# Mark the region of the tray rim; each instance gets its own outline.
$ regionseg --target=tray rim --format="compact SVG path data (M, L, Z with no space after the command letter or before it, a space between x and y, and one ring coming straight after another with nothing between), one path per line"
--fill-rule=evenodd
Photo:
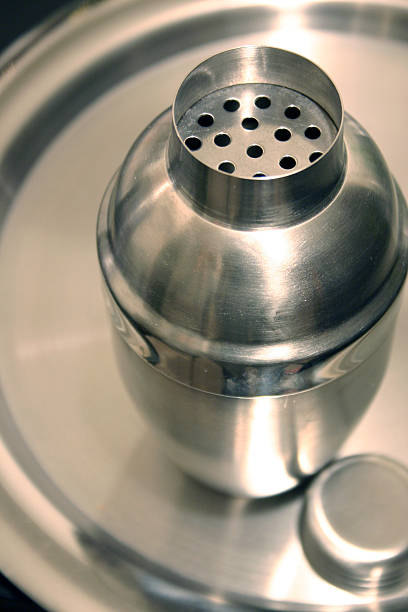
M63 36L65 27L74 15L78 25L93 16L100 6L112 6L119 1L123 5L130 4L130 0L97 0L92 3L86 0L76 0L67 7L58 10L39 25L20 37L0 54L0 90L7 85L31 58L31 54L52 43L52 36ZM355 6L377 6L391 10L402 10L408 14L408 0L393 0L389 2L382 0L363 0L359 2L352 0L301 0L296 3L296 10L308 6L315 5L324 7L337 4ZM43 588L35 588L29 579L21 578L21 567L17 561L14 568L9 571L2 566L2 571L24 591L28 593L44 606L49 605L49 600L42 595L47 589L45 580ZM2 444L0 439L0 455L8 464L11 472L32 485L23 468L11 453ZM38 559L35 550L21 535L16 533L16 541L21 538L19 545L26 560L31 557L34 564ZM0 481L0 500L10 503L10 516L14 516L13 503L15 509L21 511L21 507L17 506L4 488L3 482ZM37 489L47 505L58 521L65 521L65 515ZM155 0L155 5L191 5L196 0ZM320 610L316 606L310 607L282 602L281 610ZM262 6L275 6L282 10L282 0L256 0L256 4ZM251 0L233 0L230 5L248 6ZM112 610L111 606L105 608L104 602L99 601L95 610ZM325 606L323 610L341 612L341 608ZM153 4L147 0L133 0L133 4ZM77 584L67 579L70 588L77 588ZM32 532L38 531L38 524L30 526ZM215 5L211 0L206 0L204 4ZM4 515L0 515L0 522L8 523L4 520ZM363 609L365 604L363 603L354 609ZM5 403L0 388L0 401ZM106 586L98 579L98 587ZM72 526L68 523L67 527L69 531ZM38 533L31 538L37 539ZM79 589L79 595L84 593ZM128 609L134 609L133 605ZM110 593L109 588L106 593Z

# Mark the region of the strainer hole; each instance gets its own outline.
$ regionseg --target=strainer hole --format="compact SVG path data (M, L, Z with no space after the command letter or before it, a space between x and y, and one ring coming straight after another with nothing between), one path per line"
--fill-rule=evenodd
M247 117L242 120L242 127L247 130L253 130L257 128L259 124L256 118L252 117Z
M263 150L261 146L255 144L248 147L246 151L248 156L252 158L258 158L262 156L263 152Z
M258 172L253 175L253 178L259 178L266 177L266 174L262 172Z
M284 113L287 118L292 119L297 119L300 115L300 110L297 106L293 105L290 105L285 109Z
M293 169L296 165L296 159L289 155L287 155L282 158L279 162L280 167L286 170L288 170Z
M320 137L321 133L321 129L316 126L310 126L306 128L305 133L304 131L305 135L308 139L314 140Z
M268 108L271 104L271 101L269 97L265 96L260 96L255 99L255 105L260 109L264 109Z
M284 128L278 128L275 132L274 134L275 138L279 141L284 142L289 140L291 136L291 132L288 129Z
M318 151L314 151L309 157L309 161L312 163L322 156L322 152Z
M230 144L231 140L230 136L228 134L224 133L218 133L214 138L214 142L217 146L222 147L228 146Z
M238 110L240 106L240 102L236 99L231 98L225 101L223 106L226 111L230 112L234 112Z
M187 137L185 141L186 146L192 151L195 151L201 148L202 143L200 139L196 137Z
M206 113L202 113L204 114L201 114L197 121L200 126L205 127L210 127L214 122L214 117L210 114Z
M225 162L220 163L218 167L219 170L226 173L232 174L235 170L235 166L232 162L228 161L223 161Z

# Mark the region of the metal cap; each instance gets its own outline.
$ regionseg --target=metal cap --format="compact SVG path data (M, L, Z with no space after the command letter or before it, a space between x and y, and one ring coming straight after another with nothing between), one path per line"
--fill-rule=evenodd
M398 587L408 574L408 470L400 464L384 456L372 455L357 455L337 462L322 472L312 486L307 498L303 526L303 540L306 554L314 567L323 577L340 587L351 590L374 591Z

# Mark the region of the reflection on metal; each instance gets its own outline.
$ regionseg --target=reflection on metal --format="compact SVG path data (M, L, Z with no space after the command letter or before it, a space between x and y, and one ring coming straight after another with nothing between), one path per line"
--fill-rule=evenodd
M172 108L160 114L137 139L105 195L98 220L98 252L111 310L118 360L126 385L148 422L156 431L165 450L183 470L219 490L257 498L283 492L326 465L361 417L382 379L407 265L405 202L373 140L355 120L344 114L339 94L327 75L313 63L293 53L270 47L245 46L220 53L199 64L182 82Z
M408 607L408 586L405 580L391 590L357 593L327 581L310 563L298 535L307 483L277 498L238 502L195 483L164 458L125 392L115 366L95 253L95 219L107 177L114 173L135 136L173 100L179 82L198 62L222 50L247 44L279 46L304 55L324 68L340 88L347 109L361 122L381 148L405 195L408 191L405 136L408 50L408 11L405 2L274 2L270 0L207 0L198 2L110 0L87 4L69 20L59 23L24 53L14 56L0 80L0 215L10 210L0 240L0 368L1 372L0 423L0 566L2 571L49 610L99 612L149 612L153 610L231 612L262 610L308 612L405 611ZM387 375L370 408L341 449L341 455L380 452L408 465L406 434L406 363L408 300L403 296ZM190 369L185 381L198 389L213 380L215 390L223 379L223 370L206 357L190 359L178 348L174 354L140 328L135 342L150 360L164 359L166 371L180 374L173 362L184 355ZM353 352L344 352L310 377L298 362L278 378L298 386L318 386L351 370L371 354L372 340L363 336ZM303 471L311 470L318 459L298 451L296 461ZM254 255L274 252L263 232ZM240 372L229 370L228 389L233 389ZM287 255L280 240L276 266ZM270 356L270 348L257 347L258 355ZM313 431L313 418L302 421L309 432ZM265 370L258 383L263 386L270 376ZM248 390L255 370L251 369L245 383ZM166 183L155 186L164 193ZM255 431L262 430L260 416Z
M382 590L394 589L406 581L408 576L408 546L407 527L408 505L408 470L403 466L382 456L370 455L357 455L341 461L327 469L319 476L309 491L303 528L306 552L319 573L338 586L360 592L368 591L375 593Z

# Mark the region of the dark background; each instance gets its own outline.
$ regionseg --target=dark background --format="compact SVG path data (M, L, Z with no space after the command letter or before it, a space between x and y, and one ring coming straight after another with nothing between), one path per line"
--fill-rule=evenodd
M0 52L18 37L40 23L56 10L67 7L76 3L71 0L0 0Z
M77 3L70 0L0 0L0 53L20 36L39 24L55 11L67 9L70 5ZM0 573L0 612L46 612L23 594L8 580Z

